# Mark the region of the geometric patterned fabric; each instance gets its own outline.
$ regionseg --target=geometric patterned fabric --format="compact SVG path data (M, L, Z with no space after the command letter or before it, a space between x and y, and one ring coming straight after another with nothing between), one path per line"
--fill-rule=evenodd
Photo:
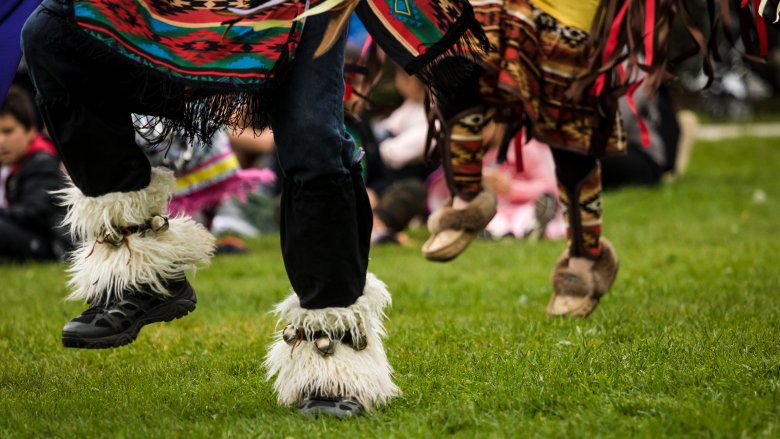
M302 27L301 22L289 23L304 10L304 4L295 0L286 0L253 17L249 17L237 23L226 33L227 27L223 23L231 18L219 14L228 7L248 7L248 0L81 0L73 2L75 21L83 31L106 44L110 48L128 58L177 79L206 83L228 89L245 89L265 85L275 64L279 61L292 56ZM264 20L287 20L276 27L255 31L252 26Z
M614 109L601 108L597 97L586 92L579 103L566 97L566 93L575 78L587 71L589 50L586 41L589 35L581 29L565 26L527 0L470 0L475 13L494 49L490 51L483 65L487 71L481 82L481 93L486 103L511 108L532 130L530 136L553 147L596 156L625 152L626 143L616 105Z
M303 25L302 21L291 21L306 10L307 0L270 0L265 3L272 4L255 15L238 21L228 30L227 22L235 19L236 15L226 15L227 7L246 9L262 3L254 0L70 0L77 25L89 35L101 41L115 52L174 78L237 91L255 89L273 79L275 64L286 64L293 56ZM392 59L408 69L419 70L455 43L467 29L466 23L477 25L465 0L414 1L410 0L362 0L357 10L369 31ZM460 29L444 41L448 31L458 27L461 23ZM311 8L324 1L311 1ZM273 23L264 27L254 25Z
M563 210L564 218L568 226L567 230L570 246L569 256L574 257L583 257L596 260L601 254L600 238L602 229L601 180L601 170L600 163L596 160L596 165L590 173L581 181L577 185L574 193L569 193L565 185L558 183L559 200Z
M450 123L450 162L454 187L458 196L466 201L470 201L482 191L482 163L485 152L483 137L483 131L487 122L483 106L475 110L473 109L456 116L454 121Z

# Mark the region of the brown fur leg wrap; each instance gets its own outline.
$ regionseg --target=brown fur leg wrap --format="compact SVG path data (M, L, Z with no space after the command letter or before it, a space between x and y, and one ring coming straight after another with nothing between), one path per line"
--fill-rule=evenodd
M614 248L606 238L601 237L600 244L603 249L590 271L576 270L569 266L569 249L565 251L557 261L552 274L553 296L548 307L548 315L561 315L585 317L591 313L598 304L600 298L608 292L614 282L618 268L618 260Z
M461 210L452 208L450 203L440 209L432 215L429 219L428 225L431 232L435 233L442 230L464 230L472 232L478 232L484 229L496 214L496 208L497 202L495 194L489 190L484 190L476 197L470 201L467 208Z

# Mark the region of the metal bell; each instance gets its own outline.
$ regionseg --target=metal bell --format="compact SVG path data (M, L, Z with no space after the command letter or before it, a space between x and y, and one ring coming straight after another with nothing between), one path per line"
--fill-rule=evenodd
M351 345L353 349L357 351L361 351L365 349L367 346L367 340L365 334L361 332L359 337L353 337L352 339L352 343Z
M285 327L282 332L282 337L283 339L286 343L291 345L296 341L297 337L297 332L295 328L290 324Z
M336 343L327 336L322 336L315 340L315 345L321 355L325 357L325 356L332 355L335 351Z
M110 244L116 247L118 247L122 245L124 238L122 235L106 231L102 239L102 242Z
M156 233L160 233L166 231L169 227L169 223L168 218L158 215L154 215L151 219L149 224L152 231Z

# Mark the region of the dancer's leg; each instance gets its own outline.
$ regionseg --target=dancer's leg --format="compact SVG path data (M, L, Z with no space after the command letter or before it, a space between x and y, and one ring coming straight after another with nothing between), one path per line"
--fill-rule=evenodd
M433 213L429 218L428 227L432 235L423 246L422 251L426 258L436 261L448 261L458 256L490 221L495 214L496 199L493 193L482 189L482 164L485 151L484 140L484 130L488 122L486 111L480 95L480 79L483 71L481 67L468 60L453 58L445 61L460 64L459 69L472 72L460 85L457 92L444 96L437 96L438 107L444 120L446 139L439 147L448 182L453 198L446 206Z
M271 346L266 359L269 376L275 376L274 386L281 404L300 405L303 412L351 416L377 405L381 405L400 392L391 379L392 372L383 349L383 309L390 304L390 296L383 283L367 272L372 218L370 205L357 163L353 163L353 142L343 129L343 55L345 36L329 51L317 59L311 58L324 32L328 17L320 15L308 18L296 55L296 60L280 91L279 105L272 115L272 124L284 180L282 199L281 240L284 263L295 293L277 306L276 313L289 324Z
M613 282L617 271L617 258L611 244L601 236L601 180L599 163L595 158L553 148L552 151L556 166L556 175L558 179L559 196L568 228L568 247L557 263L553 273L553 285L554 293L547 310L550 315L586 316L594 310L601 296L607 293Z
M91 348L114 347L132 342L143 325L184 316L195 307L195 295L182 272L208 260L213 247L213 237L188 217L167 218L167 203L175 187L173 173L163 169L152 170L146 158L135 142L131 119L131 110L148 107L150 102L161 102L150 95L129 95L121 90L134 74L109 63L98 63L83 56L83 41L74 41L75 33L70 29L60 2L47 0L30 18L23 29L23 42L27 63L38 93L38 103L50 134L70 175L72 184L59 193L68 210L65 221L80 242L70 258L70 298L86 300L91 306L87 311L67 324L62 332L65 346Z

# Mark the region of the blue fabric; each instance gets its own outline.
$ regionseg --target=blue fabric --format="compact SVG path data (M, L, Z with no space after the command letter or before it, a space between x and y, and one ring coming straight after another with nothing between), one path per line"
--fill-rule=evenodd
M41 0L3 0L0 4L0 104L1 106L15 75L22 53L20 42L21 36L21 30L24 23L34 10L41 2Z

